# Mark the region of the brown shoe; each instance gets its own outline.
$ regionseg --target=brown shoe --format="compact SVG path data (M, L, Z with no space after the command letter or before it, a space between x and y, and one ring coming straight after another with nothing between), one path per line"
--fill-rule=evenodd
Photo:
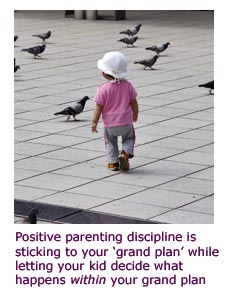
M108 169L112 171L118 171L119 169L119 163L108 163L107 166Z
M128 152L127 152L123 150L122 150L119 155L118 160L119 158L120 169L123 171L128 171L130 167L129 162L129 156Z

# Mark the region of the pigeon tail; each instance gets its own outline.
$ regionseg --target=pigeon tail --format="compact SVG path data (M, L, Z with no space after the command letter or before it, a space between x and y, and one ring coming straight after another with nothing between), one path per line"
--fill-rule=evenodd
M64 111L61 111L54 114L55 115L59 115L63 114Z
M120 34L128 34L129 33L127 29L126 31L121 31Z

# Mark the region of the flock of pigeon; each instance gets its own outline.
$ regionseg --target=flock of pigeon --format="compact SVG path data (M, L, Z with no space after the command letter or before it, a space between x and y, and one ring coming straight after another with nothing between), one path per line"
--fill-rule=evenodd
M170 42L166 42L159 45L154 45L150 47L146 47L145 50L148 50L153 51L157 54L153 56L153 57L137 61L134 62L134 64L140 64L144 66L144 71L148 66L151 70L153 68L152 67L156 62L162 52L166 50L170 44ZM143 24L139 24L135 26L128 29L124 31L121 31L120 34L125 34L129 36L127 38L123 38L117 41L125 43L128 47L130 44L133 48L134 47L134 43L138 40L138 36L135 36L139 31L142 25ZM202 87L207 88L209 89L209 93L212 94L212 90L214 90L214 80L213 80L206 83L198 85L198 87Z
M152 67L156 62L159 57L160 53L166 50L170 44L169 41L158 46L155 45L150 47L145 48L145 50L148 50L156 52L156 53L157 54L150 58L137 61L134 62L134 64L139 64L144 65L144 69L146 69L148 66L151 70L152 68ZM138 36L135 36L139 31L142 25L143 24L139 24L135 26L128 29L124 31L121 31L120 34L124 34L128 35L128 37L117 40L126 44L127 44L127 48L130 44L133 48L134 47L134 43L138 40Z
M81 99L70 106L69 106L63 110L56 113L54 114L57 115L62 115L67 116L67 121L69 120L71 116L73 117L75 121L77 121L76 116L82 112L85 106L86 102L89 98L90 97L86 96ZM28 53L33 55L35 57L33 58L41 57L40 54L43 53L46 47L45 41L50 38L51 34L50 30L45 33L31 35L34 37L37 37L41 39L43 43L44 44L32 47L22 49L21 51L28 52ZM16 58L14 58L14 74L19 68L20 70L20 66L16 64ZM18 41L18 37L16 34L14 37L14 42Z
M41 39L43 43L44 44L32 47L22 49L21 51L27 52L35 56L33 57L35 58L40 57L40 54L43 53L46 47L45 40L46 42L46 39L50 38L51 34L51 31L47 31L49 32L38 34L32 35L33 37L37 37ZM16 65L16 58L14 58L14 73L17 72L18 69L20 69L20 66L18 65ZM14 41L15 43L18 39L18 36L16 35L14 35Z
M156 54L150 58L145 59L133 62L135 64L140 64L144 66L144 71L148 66L150 70L160 56L160 54L166 50L171 43L167 42L157 46L154 45L150 47L146 47L145 50L154 51ZM62 110L54 114L57 115L62 115L67 116L66 122L72 116L76 122L76 115L80 114L84 109L86 102L90 98L87 96L83 97L83 98ZM46 33L32 35L33 37L37 37L41 39L43 44L36 46L22 49L21 51L27 52L32 55L36 58L41 56L39 55L44 52L46 47L45 41L51 37L51 31L47 31ZM139 24L124 31L121 31L120 34L126 34L128 37L123 38L117 41L125 43L128 46L134 47L134 43L138 40L138 36L135 36L139 31L142 25L143 24ZM21 223L37 224L37 219L36 214L40 212L38 208L32 208L28 216ZM211 94L211 91L214 90L214 80L213 80L206 83L198 85L198 87L203 87L209 89L209 93ZM14 58L14 73L21 68L16 63L16 58ZM14 42L16 42L19 36L14 36Z

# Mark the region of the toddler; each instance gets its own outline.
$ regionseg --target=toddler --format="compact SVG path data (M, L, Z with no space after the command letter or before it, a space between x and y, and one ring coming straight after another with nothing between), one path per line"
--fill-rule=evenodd
M129 74L127 66L127 61L124 55L119 52L107 52L102 59L98 60L97 65L98 69L102 71L104 78L108 80L107 82L102 84L98 89L94 99L95 103L95 106L93 114L92 127L92 133L97 132L97 127L101 114L104 127L104 133L107 161L107 169L115 171L119 169L125 171L129 170L129 158L134 157L135 130L132 122L136 122L138 118L138 104L136 99L137 93L131 83L123 78ZM118 144L118 137L122 137L122 149L119 153Z

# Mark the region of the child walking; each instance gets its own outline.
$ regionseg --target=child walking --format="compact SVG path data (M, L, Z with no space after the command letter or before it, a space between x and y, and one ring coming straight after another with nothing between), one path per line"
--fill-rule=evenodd
M92 133L97 132L97 127L101 114L104 127L104 134L106 150L107 164L107 168L110 170L115 171L119 170L128 171L130 167L129 164L129 159L134 156L135 131L132 123L137 121L139 112L137 100L136 101L137 92L131 83L124 78L130 73L127 67L127 61L124 55L119 52L107 52L102 59L98 60L97 65L98 69L101 70L104 77L108 81L101 85L98 89L94 99L95 103L95 106L93 114L92 127ZM118 142L118 137L122 137L122 149L119 153Z

